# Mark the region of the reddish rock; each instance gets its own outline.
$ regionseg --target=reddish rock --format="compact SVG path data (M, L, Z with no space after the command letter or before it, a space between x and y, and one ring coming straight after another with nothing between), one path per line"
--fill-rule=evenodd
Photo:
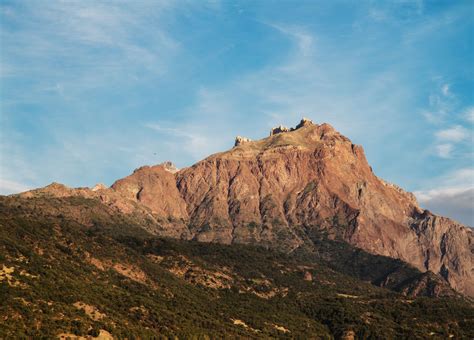
M458 291L474 296L473 254L473 230L447 218L436 216L420 208L412 194L382 180L373 173L360 146L354 144L327 124L318 125L304 119L295 130L283 129L264 139L240 144L228 151L213 155L188 168L175 172L162 165L137 169L133 174L114 183L111 188L97 191L78 191L78 195L100 195L103 201L111 200L118 209L122 206L136 212L137 206L150 212L161 224L158 234L209 242L257 244L289 251L309 242L310 234L323 232L332 238L340 238L371 253L384 255L403 260L423 271L429 270L440 274ZM69 195L73 189L58 187L51 188L57 195Z
M303 124L299 129L274 135L209 157L191 167L177 173L177 186L186 206L192 233L197 240L230 243L254 243L286 250L294 249L306 241L301 235L315 230L327 232L330 237L339 237L356 246L373 253L398 258L412 264L423 271L428 270L441 274L459 291L474 295L472 243L472 230L453 221L426 213L419 207L414 196L391 184L386 183L374 174L365 157L362 147L356 145L333 129L330 125Z
M149 167L145 166L135 170L132 175L119 180L114 183L111 188L122 196L130 200L139 202L152 210L152 212L164 218L181 219L187 219L186 205L177 189L175 180L174 171L170 171L170 164L166 164Z
M313 279L312 274L308 271L307 270L304 274L304 280L307 281L313 281Z

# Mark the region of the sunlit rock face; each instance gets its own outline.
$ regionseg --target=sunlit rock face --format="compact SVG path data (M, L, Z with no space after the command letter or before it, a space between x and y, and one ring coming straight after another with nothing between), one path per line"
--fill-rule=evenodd
M235 139L235 141L234 146L238 146L252 141L251 139L245 137L239 136L238 135Z
M473 254L473 230L446 218L437 216L419 207L414 195L377 177L368 164L362 147L354 144L328 124L316 124L304 118L295 128L278 127L266 138L254 142L240 136L231 150L213 155L187 168L179 170L167 164L139 168L131 175L114 183L110 189L91 190L66 188L56 185L42 189L60 195L82 195L97 196L117 209L130 213L147 214L160 223L160 228L153 229L157 234L207 242L256 244L288 251L304 246L311 246L311 235L322 232L330 238L338 238L372 253L401 259L424 271L429 270L440 274L458 291L474 296ZM23 195L34 195L35 190Z

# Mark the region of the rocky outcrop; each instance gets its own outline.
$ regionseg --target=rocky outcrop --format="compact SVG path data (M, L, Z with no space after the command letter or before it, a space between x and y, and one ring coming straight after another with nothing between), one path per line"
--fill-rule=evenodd
M165 170L173 174L179 171L179 170L172 162L168 161L167 161L160 164L164 169Z
M298 123L296 127L294 128L297 129L301 128L305 126L314 125L313 121L307 118L303 117L299 124Z
M107 188L104 184L100 183L99 183L95 185L91 190L95 192L103 190L106 190Z
M415 215L410 226L416 237L416 242L414 246L419 249L421 255L418 259L417 267L437 273L438 273L448 281L454 289L461 291L471 296L474 296L474 256L473 258L474 247L473 230L444 217L437 216L426 210L420 215Z
M234 147L237 146L242 145L244 144L253 141L250 139L245 137L237 136L235 139Z
M297 124L295 128L288 128L284 126L281 125L277 127L272 128L270 131L270 136L272 136L276 134L289 132L302 128L302 127L314 125L313 121L307 118L305 118L303 117L300 122L300 123Z
M139 168L131 175L114 183L110 189L100 190L102 200L113 199L116 207L121 204L126 208L141 206L152 214L163 227L156 232L163 235L207 242L256 244L289 252L303 246L311 246L313 235L323 234L330 238L343 240L369 252L403 260L423 271L431 271L442 276L458 291L474 296L473 230L448 219L436 216L420 208L413 195L378 178L372 171L360 146L354 144L328 124L317 125L304 118L293 131L283 127L273 130L270 137L242 144L227 151L213 155L189 167L173 173L164 165ZM68 189L54 188L59 195L68 194Z
M117 181L110 187L123 197L133 201L139 202L149 208L154 213L165 218L187 219L187 215L185 205L177 189L174 174L169 171L164 165L159 165L155 166L146 166L136 169L133 174Z
M280 125L280 126L272 128L270 131L270 136L281 133L288 132L290 131L290 129L284 126Z

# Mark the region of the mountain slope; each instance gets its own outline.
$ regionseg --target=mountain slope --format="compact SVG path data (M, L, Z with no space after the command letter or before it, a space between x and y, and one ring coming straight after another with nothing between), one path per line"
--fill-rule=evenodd
M290 252L313 245L312 233L325 233L328 238L342 240L371 253L388 256L408 262L422 271L429 270L441 275L458 291L474 297L473 234L471 229L449 219L436 216L419 207L414 196L391 184L386 183L374 174L365 157L362 147L355 145L327 124L318 125L304 119L295 129L280 128L273 130L270 137L255 141L240 138L233 149L213 155L189 167L177 172L162 165L137 169L133 174L114 183L111 188L86 193L92 197L98 197L121 212L136 213L140 210L142 215L156 222L149 231L159 235L207 242L253 244Z
M331 237L337 237L372 253L398 258L412 264L421 270L430 270L443 275L455 289L474 296L473 254L473 235L471 230L449 219L435 216L419 207L414 196L393 185L387 183L375 176L366 160L362 147L353 144L327 124L317 125L303 120L299 128L293 131L275 134L262 140L241 144L229 151L213 155L189 168L184 169L175 174L180 200L173 200L177 211L170 211L165 217L184 218L190 226L191 235L197 240L230 243L261 244L290 251L303 244L309 229L326 230ZM156 204L162 201L161 196L155 196L150 187L136 180L140 176L151 176L159 171L160 167L140 169L136 174L113 184L112 189L121 192L126 191L124 183L132 183L149 192L147 201L137 197L138 201L151 208L150 197L154 197ZM184 208L188 215L180 213Z
M342 242L314 238L313 252L306 252L301 248L290 255L254 246L209 244L160 238L144 231L142 215L122 214L98 199L73 196L57 198L45 196L32 198L0 197L0 261L2 265L0 280L0 338L74 336L112 336L118 338L182 337L307 338L344 338L349 336L380 338L473 338L473 305L441 283L437 288L445 291L445 297L432 298L410 296L413 284L418 287L424 282L412 277L423 275L415 269L389 258L371 255ZM382 279L395 290L401 284L404 295L372 285L357 278L369 281Z

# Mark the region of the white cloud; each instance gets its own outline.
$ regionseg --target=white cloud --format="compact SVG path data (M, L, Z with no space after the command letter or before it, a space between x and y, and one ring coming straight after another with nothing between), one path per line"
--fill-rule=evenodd
M451 144L440 144L436 146L436 150L439 157L444 158L449 158L453 149L453 145Z
M436 137L440 140L452 142L459 142L468 138L469 136L469 131L463 127L459 125L449 128L436 132Z
M305 57L311 56L314 50L314 36L310 34L300 27L296 26L289 26L278 24L273 23L261 22L264 24L275 29L280 32L290 37L297 47L297 53Z
M155 123L146 123L145 127L149 128L155 131L169 135L180 138L183 138L187 140L187 150L199 150L201 154L201 152L209 147L209 141L207 137L198 133L192 132L192 128L188 132L186 128L179 129L163 127L159 124Z
M462 151L462 146L472 138L472 132L460 125L456 125L442 130L437 131L435 134L438 144L435 146L437 155L442 158L450 158L455 148L459 150L460 147Z
M255 136L249 136L249 131L260 130L255 128L256 121L259 117L255 115L254 119L247 119L243 114L241 97L236 94L241 90L246 91L243 87L236 90L235 86L247 86L245 81L245 85L241 83L232 84L231 88L217 89L199 88L194 101L180 113L180 121L153 121L145 123L144 126L166 137L170 144L170 148L175 152L170 152L180 166L188 166L191 161L197 161L213 153L225 150L233 146L234 136L243 134L253 138ZM177 158L187 158L187 163L177 161ZM266 127L259 132L267 131Z
M465 189L463 188L448 188L444 189L436 189L423 192L415 192L421 206L435 213L452 218L464 224L474 227L474 188Z
M446 186L452 187L467 188L474 187L474 168L463 168L454 171L440 178L440 183Z
M297 45L298 51L302 56L307 57L312 55L314 50L314 37L310 34L307 33L303 30L297 27L289 27L273 26L277 29L293 38Z
M179 42L173 39L162 26L164 13L173 6L170 1L152 2L142 2L134 6L118 2L74 1L32 2L28 5L10 9L15 23L15 28L2 29L0 38L5 51L2 55L0 71L1 77L25 77L36 80L29 91L17 94L15 99L24 102L43 95L59 84L63 95L67 94L69 99L76 98L85 91L116 83L117 79L122 79L125 74L131 81L136 79L136 74L160 76L167 71L166 63L181 50ZM149 21L154 22L152 30L147 26ZM66 66L57 68L58 62ZM143 40L135 39L139 34Z
M470 226L474 228L474 168L464 168L452 172L438 178L433 181L437 186L436 188L421 190L414 192L421 206L430 210L438 214L452 218Z
M453 117L460 118L464 120L474 122L474 108L468 108L460 111L460 103L456 95L451 92L451 84L443 82L443 77L440 76L431 78L437 84L436 89L429 97L429 107L421 112L427 121L438 126L442 125L444 127L434 133L436 139L434 147L437 155L442 158L451 158L455 150L457 156L464 157L468 155L468 152L465 152L468 147L468 143L472 141L472 131L460 125L445 126L453 121Z
M118 106L114 98L119 95L123 97L136 90L137 86L152 79L154 84L159 84L164 73L168 72L173 58L181 52L181 44L172 36L168 25L176 9L174 1L138 1L134 3L123 1L32 1L19 5L6 4L0 1L0 35L1 47L0 74L2 85L11 84L0 102L0 173L6 193L23 190L29 186L39 187L56 180L71 186L93 185L97 181L106 182L123 175L134 166L158 161L154 153L161 145L144 133L140 126L125 126L121 119L134 112L130 107ZM125 143L135 151L126 153L120 147ZM19 106L30 106L25 112ZM39 139L31 144L30 139Z
M451 91L451 84L445 83L442 76L437 76L432 78L434 88L428 97L428 107L421 112L427 121L433 124L438 124L443 123L450 118L450 115L454 112L459 109L459 104L457 96Z
M20 183L4 179L0 179L0 194L5 195L13 194L23 192L28 190L32 188L27 185L22 183Z

